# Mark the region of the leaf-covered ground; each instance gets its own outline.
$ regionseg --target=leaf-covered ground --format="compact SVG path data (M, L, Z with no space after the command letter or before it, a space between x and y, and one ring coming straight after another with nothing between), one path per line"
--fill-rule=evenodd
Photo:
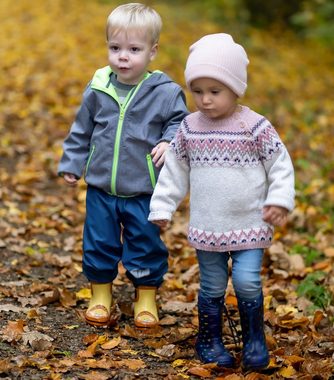
M244 102L273 121L291 153L296 169L297 204L287 226L277 231L275 243L266 253L263 270L266 333L271 356L269 368L261 373L245 373L239 368L220 371L213 365L203 365L195 358L193 347L197 331L196 298L198 287L198 268L194 254L186 240L187 216L187 200L182 204L170 229L163 234L170 251L170 269L159 295L161 325L158 329L145 331L134 328L132 317L133 288L126 278L122 267L113 288L122 314L118 327L111 330L97 330L85 324L82 317L89 298L88 285L81 272L81 235L84 216L85 184L81 183L77 189L68 188L56 175L57 163L61 154L61 145L80 101L82 91L95 69L106 64L104 33L105 18L116 3L81 0L22 0L16 1L2 0L0 11L0 82L0 342L0 379L95 379L237 379L333 379L334 337L333 323L334 317L333 299L334 289L334 237L333 233L334 173L334 110L331 91L334 87L334 57L331 49L306 41L299 41L292 35L251 31L243 39L251 59L248 94ZM173 6L156 2L156 7L164 18L164 27L159 55L154 67L164 70L184 86L183 69L189 45L203 34L228 30L200 19L186 16ZM232 319L238 324L236 301L230 284L227 305ZM240 360L240 347L234 342L226 322L226 344Z

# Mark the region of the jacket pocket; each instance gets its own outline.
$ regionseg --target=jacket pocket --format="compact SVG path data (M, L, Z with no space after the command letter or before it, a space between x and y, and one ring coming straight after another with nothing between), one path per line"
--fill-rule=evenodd
M156 177L154 168L154 164L153 164L151 155L149 152L146 156L148 169L149 170L149 174L152 187L154 188L156 184Z
M90 164L95 151L96 146L94 145L96 144L92 145L89 155L86 165L85 169L85 173L84 176L86 177L88 172L89 166Z

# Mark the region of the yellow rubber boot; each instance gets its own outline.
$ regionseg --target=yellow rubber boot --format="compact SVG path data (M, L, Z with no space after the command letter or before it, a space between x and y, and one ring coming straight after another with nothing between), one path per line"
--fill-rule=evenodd
M135 326L140 327L154 327L158 325L159 321L157 306L156 301L156 294L157 288L155 287L141 286L136 288L136 296L134 304L134 320Z
M112 283L91 283L91 290L92 296L90 300L88 308L85 315L85 318L88 323L95 326L107 326L109 323L111 314L112 296Z

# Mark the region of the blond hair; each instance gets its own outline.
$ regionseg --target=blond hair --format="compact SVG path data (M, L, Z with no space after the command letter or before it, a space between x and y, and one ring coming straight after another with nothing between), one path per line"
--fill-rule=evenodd
M106 33L107 41L111 33L121 30L136 29L146 32L148 37L151 39L152 45L158 42L162 25L162 21L160 15L153 9L141 3L127 3L129 4L120 5L111 12L107 19Z

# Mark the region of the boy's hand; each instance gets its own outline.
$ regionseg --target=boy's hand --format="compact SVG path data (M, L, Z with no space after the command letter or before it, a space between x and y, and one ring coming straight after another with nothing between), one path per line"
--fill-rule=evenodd
M165 158L165 152L169 145L169 143L167 142L161 142L153 148L151 152L152 160L156 167L161 167L159 166L163 165Z
M275 226L282 226L287 222L288 210L282 207L278 206L265 206L263 209L263 220L266 222Z
M75 186L77 184L78 180L75 175L74 175L70 173L65 173L63 177L67 184L71 186Z

